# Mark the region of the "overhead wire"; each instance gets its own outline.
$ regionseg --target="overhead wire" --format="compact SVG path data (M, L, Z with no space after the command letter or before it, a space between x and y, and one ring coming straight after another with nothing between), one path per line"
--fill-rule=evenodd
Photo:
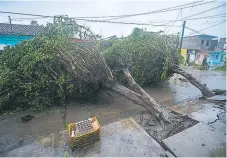
M227 14L225 13L221 13L223 14L217 14L208 16L204 16L195 18L188 18L183 20L194 20L207 19L207 18L210 19L215 18L226 17ZM158 24L162 23L166 23L165 22L171 23L175 21L177 22L178 21L183 21L181 19L175 20L177 19L173 20L175 19L171 20L165 21L152 21L152 23L160 23Z
M42 15L36 14L19 13L14 12L10 12L0 11L0 13L18 14L22 15L33 16L38 16L44 18L54 18L55 16ZM114 23L130 24L134 24L136 23L128 22L114 22L106 20L93 20L78 18L77 19L75 18L72 19L79 20L83 20L89 22L99 22ZM192 19L188 19L186 18L190 17L204 13L220 7L225 6L223 5L219 6L216 7L212 8L211 8L202 12L197 13L193 15L189 16L183 19L188 20L194 20ZM135 24L140 25L149 25L151 24L147 24L141 23L142 24L137 23ZM168 21L171 22L180 21L178 20L171 20L173 21ZM214 1L209 1L212 2ZM136 15L135 13L134 15ZM155 26L154 24L153 26ZM158 26L160 26L159 24Z
M164 33L166 31L167 34L171 29L175 23L177 21L174 21L170 27L168 31L167 30L167 26L166 29L165 28ZM182 14L182 9L180 10L179 11L177 15L176 20L177 20L181 12L181 16Z
M176 21L182 21L187 19L187 18L202 14L203 14L212 10L225 6L225 4L223 5L224 4L217 6L204 11L197 13L196 13L192 15L191 16L189 11L188 17L187 15L185 18L182 18L182 9L180 10L177 16L176 20L173 21L173 23L174 25ZM178 20L177 19L179 15L179 14L181 10L181 18L182 19ZM191 10L193 7L192 5L192 7Z
M191 3L187 3L189 4L179 5L174 7L166 8L158 10L142 13L134 14L121 15L115 16L105 16L89 17L72 17L73 19L82 18L103 18L114 17L118 18L125 17L136 16L149 14L153 14L157 13L170 11L177 10L183 8L187 8L191 7L191 5L189 6L186 5L193 4ZM45 15L37 14L30 14L26 13L12 12L4 11L0 11L0 13L13 14L20 15L31 16L35 16L47 18L54 18L54 16ZM197 5L201 5L211 3L216 1L207 1L209 2L204 2ZM176 7L180 7L181 6L187 6L188 7L184 7L178 8ZM199 1L197 2L201 2L203 1ZM106 20L108 20L107 18Z
M110 23L108 22L113 23L129 23L133 24L135 23L145 25L153 25L151 24L153 23L157 24L161 24L160 25L157 26L160 26L162 24L160 23L165 23L166 21L151 21L153 22L151 23L147 23L139 22L132 22L128 21L130 22L120 21L117 22L105 20L97 20L81 19L76 19L76 21L80 21L95 22L105 22ZM201 17L185 19L185 20L189 21L187 20L195 20L206 19L210 19L217 18L226 17L226 13L221 13L223 14L218 14L209 16L205 16ZM174 22L181 21L182 21L181 19L177 20L176 19L174 20L167 21L166 25L168 23ZM13 20L17 20L17 18L15 19L11 19ZM31 20L30 18L27 20ZM27 19L26 17L25 19Z
M156 27L161 26L170 26L172 25L157 24L146 23L142 23L128 22L118 21L114 21L100 20L94 20L82 19L78 19L75 21L83 21L90 22L105 23L120 24L126 24L141 25L154 26L158 26ZM175 27L180 27L182 26L174 25L172 26Z
M118 21L100 20L94 20L82 18L71 18L73 19L77 21L94 22L108 23L117 24L128 24L139 25L156 26L163 26L178 27L182 27L173 24L177 21L182 21L178 19L180 12L181 11L179 11L176 19L168 21L168 23L174 23L171 25L164 24L160 24L142 23L130 22ZM216 9L220 7L224 6L226 5L221 5L201 12L188 16L182 19L187 20L192 20L206 18L217 18L221 17L218 15L225 15L226 17L226 14L219 14L211 16L203 17L193 18L189 19L187 18L202 14L209 11ZM16 14L30 16L37 16L41 18L53 18L57 16L40 15L38 14L17 13L15 12L10 12L0 11L0 13ZM170 8L174 8L181 6L183 6L191 4L190 2L189 4L181 5L173 7ZM195 2L193 2L193 6L189 6L192 7L196 6L195 4ZM24 19L22 18L17 18L15 19L12 20L20 19ZM133 16L139 14L130 14ZM163 12L165 10L169 8L167 8L166 9L162 9ZM34 18L26 18L30 20ZM213 2L215 1L209 1L209 3ZM208 2L204 3L202 4L207 4ZM196 2L197 3L202 1L200 1ZM202 5L201 3L198 5ZM151 12L154 13L155 11ZM178 9L180 8L176 8ZM158 11L160 11L159 9ZM169 9L168 11L170 11ZM111 17L113 17L112 15ZM114 17L116 17L115 15ZM68 17L70 18L72 17ZM153 23L155 23L154 21ZM156 23L158 23L157 21Z
M224 20L219 20L217 21L207 21L203 23L201 23L190 25L186 25L189 27L194 26L198 26L210 24L218 23L223 21Z
M193 8L196 1L195 2L194 0L193 5L190 10L188 14L188 16L189 16Z
M203 12L199 12L194 14L181 19L182 20L172 20L171 22L171 19L168 23L176 22L177 21L188 20L189 17L194 17L192 16L200 15L202 14L218 8L225 6L225 4L223 4L218 6L202 11ZM105 20L92 20L80 18L77 19L73 18L76 20L82 20L90 22L100 22L115 23L126 23L124 22L120 22ZM150 25L153 26L160 26L161 24L159 25ZM144 25L144 24L137 24L140 25ZM145 24L145 26L146 25L148 24ZM164 23L163 26L165 25ZM132 22L131 24L133 24Z
M187 21L187 18L195 16L202 14L203 14L212 10L214 10L218 8L226 6L226 4L222 4L222 5L217 6L204 11L191 15L184 18L182 19L185 20L186 19Z
M159 13L172 11L176 10L189 8L193 6L190 4L193 4L195 6L203 5L206 4L216 2L214 1L207 1L209 2L205 2L195 5L192 3L181 5L179 5L177 6L164 9L157 10L148 12L133 14L123 15L114 17L116 16L113 16L113 18L107 19L105 20L112 20L124 18L137 16L146 15ZM203 1L199 1L197 2L201 2ZM187 6L188 5L190 6Z
M191 35L197 33L202 34L204 34L200 32L216 26L226 22L226 20L225 20L221 22L207 27L197 31L197 30L192 29L188 27L184 27L194 32L196 33L192 33L188 35Z

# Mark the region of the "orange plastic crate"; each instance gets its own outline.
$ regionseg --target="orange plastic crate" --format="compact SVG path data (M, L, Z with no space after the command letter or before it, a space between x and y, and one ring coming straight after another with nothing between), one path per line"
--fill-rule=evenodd
M76 123L71 123L68 125L69 143L71 148L78 148L83 147L96 141L100 139L100 135L101 127L96 117L91 117L93 118L89 118L93 121L86 120ZM90 122L94 122L98 123L96 124L97 126L95 130L94 128ZM72 131L74 131L74 136L72 135Z

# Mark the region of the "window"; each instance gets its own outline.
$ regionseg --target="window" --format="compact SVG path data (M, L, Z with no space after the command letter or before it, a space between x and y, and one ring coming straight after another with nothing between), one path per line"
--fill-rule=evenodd
M206 44L206 46L209 46L209 41L207 41Z
M6 45L4 44L0 44L0 50L3 50Z
M202 46L204 44L204 40L202 40L201 43Z
M207 58L207 61L209 59L209 55L204 55L204 58Z
M221 55L221 60L219 61L224 62L226 59L226 55L224 54Z
M218 59L218 55L217 54L213 54L212 57L213 60L217 60Z
M200 58L200 55L197 55L197 60L201 59Z

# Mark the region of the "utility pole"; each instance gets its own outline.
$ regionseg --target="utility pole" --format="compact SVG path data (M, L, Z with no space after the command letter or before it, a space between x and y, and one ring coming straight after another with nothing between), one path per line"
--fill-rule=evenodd
M11 29L11 34L13 32L12 25L12 21L10 16L8 16Z
M185 27L186 21L184 21L182 27L182 31L180 43L180 50L181 52L182 45L184 34Z

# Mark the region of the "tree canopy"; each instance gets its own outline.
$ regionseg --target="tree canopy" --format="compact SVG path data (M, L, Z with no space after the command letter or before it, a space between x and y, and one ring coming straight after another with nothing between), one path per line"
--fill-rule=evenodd
M120 70L127 65L130 70L132 75L136 82L142 85L148 85L160 82L162 80L166 80L171 76L171 72L169 71L169 67L173 64L179 64L180 60L180 56L177 50L178 37L173 35L163 35L159 33L151 32L144 31L138 28L135 28L132 33L132 34L125 38L119 40L113 43L112 47L110 47L104 51L104 56L108 65L114 73L113 73L117 79L122 81L122 74Z
M68 25L74 23L66 17L58 19L56 18L54 22L47 25L42 34L30 40L21 43L11 48L6 48L0 56L0 111L5 110L9 110L19 108L31 108L39 109L43 107L53 105L56 101L65 100L66 98L71 96L76 97L81 97L96 91L98 91L108 76L105 74L107 70L103 65L104 60L99 54L94 40L88 41L92 38L92 34L89 34L90 30L82 26L77 25L73 27ZM84 42L80 43L72 42L71 37L79 37L76 35L83 35Z
M99 49L93 34L90 29L79 25L67 17L58 17L54 22L47 25L43 33L33 39L26 41L11 48L5 49L0 57L0 111L21 108L32 108L39 109L45 106L50 106L59 101L65 101L69 96L78 97L82 97L97 91L103 87L105 87L116 92L137 104L145 108L160 121L170 123L175 116L159 105L158 102L144 91L139 85L149 84L158 82L162 79L166 79L174 72L179 73L188 78L190 82L200 89L202 93L208 96L213 96L213 94L208 88L201 84L194 78L179 67L180 59L177 49L178 36L164 35L160 33L148 32L138 29L134 29L133 33L128 37L114 41L111 47L104 52L105 60ZM127 84L126 87L119 83L119 75L124 75ZM80 38L79 42L73 42L73 38Z

